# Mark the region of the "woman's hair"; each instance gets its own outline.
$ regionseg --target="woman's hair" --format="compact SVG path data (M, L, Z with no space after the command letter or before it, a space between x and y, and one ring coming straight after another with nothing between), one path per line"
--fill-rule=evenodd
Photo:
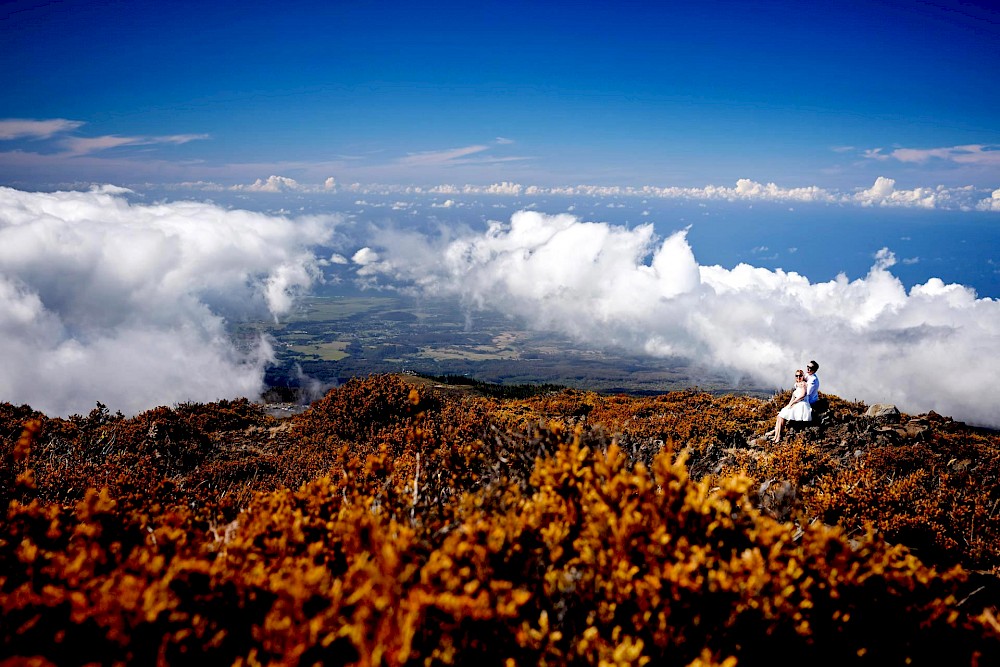
M795 372L795 377L804 377L804 371L801 369L797 369Z

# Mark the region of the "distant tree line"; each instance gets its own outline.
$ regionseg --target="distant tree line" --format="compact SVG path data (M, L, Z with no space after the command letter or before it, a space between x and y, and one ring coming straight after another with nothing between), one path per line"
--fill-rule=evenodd
M563 391L567 387L560 385L547 383L543 384L517 384L509 385L485 382L466 376L449 374L441 375L429 375L418 373L416 375L444 385L463 386L469 386L484 395L496 398L513 399L522 399L554 392Z

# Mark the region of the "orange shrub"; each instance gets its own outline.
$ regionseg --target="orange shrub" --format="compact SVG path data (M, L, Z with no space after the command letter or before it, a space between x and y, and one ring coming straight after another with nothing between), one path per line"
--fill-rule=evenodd
M758 664L768 660L856 664L994 664L1000 657L996 583L952 564L996 564L1000 550L991 512L995 510L996 436L940 420L923 439L910 442L860 418L862 406L832 399L829 424L793 434L779 446L757 440L773 420L774 402L685 391L647 399L566 391L519 401L419 392L401 378L380 376L345 384L298 417L279 425L243 401L161 408L128 420L99 407L86 417L50 421L26 408L0 407L5 512L0 519L0 662L175 664L195 659L216 664L628 664L709 665ZM794 522L781 523L754 509L758 485L777 478L798 489Z

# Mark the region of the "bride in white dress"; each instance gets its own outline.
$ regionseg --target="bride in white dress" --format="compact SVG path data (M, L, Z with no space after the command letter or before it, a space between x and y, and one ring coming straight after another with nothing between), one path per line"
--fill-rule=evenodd
M780 410L776 418L774 439L774 443L780 440L782 427L786 421L810 421L812 417L811 405L805 399L807 390L803 370L797 370L795 376L795 388L787 405Z

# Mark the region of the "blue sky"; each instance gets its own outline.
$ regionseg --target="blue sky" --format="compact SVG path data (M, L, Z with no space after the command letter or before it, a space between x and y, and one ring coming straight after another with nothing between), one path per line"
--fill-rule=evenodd
M303 182L417 184L514 182L525 185L732 186L741 178L788 187L869 188L878 176L894 179L898 188L973 186L987 194L1000 186L1000 14L983 3L945 2L458 3L369 2L6 2L0 12L0 183L29 189L96 181L123 185L207 182L228 187L277 174Z

